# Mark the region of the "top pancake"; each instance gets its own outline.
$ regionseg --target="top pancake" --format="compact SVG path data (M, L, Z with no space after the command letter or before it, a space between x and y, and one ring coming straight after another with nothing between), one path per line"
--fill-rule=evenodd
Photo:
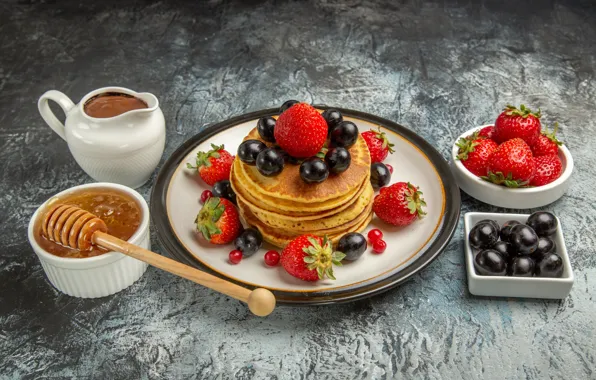
M245 177L259 192L272 197L300 203L322 202L343 196L359 188L370 172L371 158L366 143L360 134L355 144L349 150L351 157L351 163L349 169L338 175L330 175L323 183L313 184L305 183L301 178L299 172L299 165L287 164L279 175L272 177L266 177L260 174L256 167L245 164L236 157L240 167ZM262 140L255 127L244 140L253 139L262 141L269 146L273 145Z

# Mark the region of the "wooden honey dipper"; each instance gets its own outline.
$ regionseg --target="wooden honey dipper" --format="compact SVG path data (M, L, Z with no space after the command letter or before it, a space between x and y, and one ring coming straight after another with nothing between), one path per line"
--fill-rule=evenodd
M72 205L57 204L51 207L45 215L42 221L41 231L46 238L64 246L84 251L89 250L96 245L112 251L117 251L129 256L176 275L187 279L246 303L253 314L260 316L267 316L274 310L276 302L274 295L268 289L260 288L250 290L225 280L165 257L115 237L108 234L105 222L94 214Z

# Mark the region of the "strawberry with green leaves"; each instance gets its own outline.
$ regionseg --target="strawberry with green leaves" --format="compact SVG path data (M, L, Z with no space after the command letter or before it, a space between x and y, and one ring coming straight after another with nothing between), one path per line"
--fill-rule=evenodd
M333 271L333 265L342 266L341 262L345 256L343 252L334 251L331 242L326 236L322 239L314 235L303 235L294 239L286 246L282 252L280 261L283 268L291 275L304 281L315 281L326 278L335 279Z
M380 162L386 159L389 153L393 153L395 152L393 148L394 144L390 143L385 133L381 131L379 126L378 131L371 130L364 132L361 134L367 145L370 153L371 159L371 163Z
M499 144L515 138L523 139L527 144L531 145L540 134L541 128L540 120L541 114L540 110L534 112L522 104L519 109L511 105L507 105L503 111L498 117L495 122L495 139Z
M376 196L373 203L373 211L380 219L387 223L398 226L406 226L423 217L426 213L422 208L427 206L422 196L422 192L415 186L408 182L399 182L390 186L381 188L379 195Z
M199 175L208 185L212 186L217 182L223 180L229 180L231 168L234 158L231 154L224 149L224 145L218 146L214 144L211 144L212 149L206 152L198 152L196 159L196 166L187 163L187 168L192 169L197 169Z
M240 234L242 227L238 212L232 202L224 198L212 197L206 201L195 220L197 230L205 240L213 244L227 244L232 242Z
M487 175L481 178L496 184L514 188L527 186L535 171L534 157L530 148L521 138L514 138L499 145L489 158Z
M535 157L550 155L554 154L558 154L558 147L564 144L556 138L556 134L558 130L558 123L555 123L553 132L549 132L547 128L538 136L531 146L532 151Z
M470 172L477 176L486 176L487 174L488 161L490 156L499 145L491 139L480 137L479 132L475 132L474 134L465 138L461 138L456 144L459 148L457 157Z

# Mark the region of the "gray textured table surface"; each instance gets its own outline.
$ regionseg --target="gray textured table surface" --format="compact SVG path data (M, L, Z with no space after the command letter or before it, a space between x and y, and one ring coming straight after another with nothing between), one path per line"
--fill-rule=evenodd
M596 282L595 200L596 70L596 7L589 2L486 1L476 5L471 1L358 1L142 2L4 1L0 2L0 322L0 378L115 378L320 379L331 378L384 379L408 377L435 379L595 378ZM504 103L523 103L542 108L547 122L559 121L563 128L561 136L574 154L576 168L568 194L545 209L555 211L563 223L576 281L569 298L559 301L478 298L468 294L462 249L462 222L447 250L424 271L399 288L373 298L349 304L303 309L281 307L267 319L253 318L241 304L151 267L135 285L114 296L87 301L60 294L50 285L26 239L26 224L37 205L59 190L93 181L75 164L63 141L44 124L36 109L36 99L47 89L59 89L78 101L86 92L110 83L157 94L166 117L168 134L165 158L184 141L205 126L245 112L275 106L288 98L337 105L373 113L408 126L430 141L447 157L450 143L464 130L493 120ZM463 195L463 211L501 211ZM148 198L151 185L139 189ZM162 250L153 236L154 249Z

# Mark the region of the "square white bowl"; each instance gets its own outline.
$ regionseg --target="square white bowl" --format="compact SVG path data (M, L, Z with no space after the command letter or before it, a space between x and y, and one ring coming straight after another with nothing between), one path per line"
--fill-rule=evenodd
M562 258L564 269L562 277L558 278L534 277L492 276L485 276L477 274L474 267L474 258L477 251L470 246L468 238L470 231L477 222L486 219L495 220L501 225L509 220L515 220L525 224L529 214L486 213L478 212L469 212L464 215L464 249L467 271L468 287L471 294L482 296L516 297L527 298L563 299L569 294L574 282L574 276L565 244L560 221L559 220L557 232L552 237L556 245L556 253Z

